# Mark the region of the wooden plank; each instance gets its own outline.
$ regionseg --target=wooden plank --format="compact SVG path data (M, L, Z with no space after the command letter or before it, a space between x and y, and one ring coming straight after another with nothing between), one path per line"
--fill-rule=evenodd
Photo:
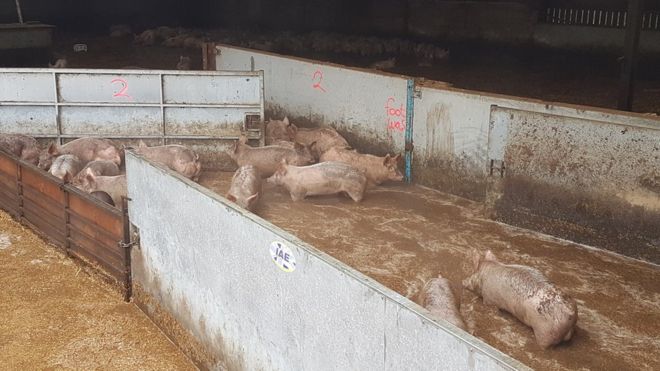
M75 231L77 235L81 235L90 240L94 241L98 247L103 249L108 250L108 254L111 254L120 260L124 260L122 248L118 244L121 239L121 237L114 236L106 234L105 231L97 226L92 225L86 222L85 219L71 214L69 227L71 232Z
M110 234L117 237L118 241L123 235L123 227L121 214L120 210L112 208L106 208L98 206L94 202L90 200L91 196L87 195L80 195L73 192L69 192L69 208L70 212L74 213L83 218L93 223L106 231Z
M23 187L29 187L41 193L45 196L62 205L64 205L65 202L63 189L61 188L63 183L44 172L26 166L22 166L22 181Z
M74 244L71 244L70 254L88 263L97 264L100 268L100 269L111 277L117 280L123 287L123 283L126 278L126 274L123 269L118 269L101 260L97 257L85 250Z
M122 259L103 246L101 246L95 241L76 230L71 230L70 235L71 249L75 249L77 251L82 251L86 253L86 255L90 256L92 262L97 262L102 265L110 267L118 271L122 271L125 265Z
M64 207L64 202L60 203L54 200L48 196L30 187L23 187L23 198L24 202L30 202L38 208L42 210L46 213L51 217L59 219L63 221L65 216Z

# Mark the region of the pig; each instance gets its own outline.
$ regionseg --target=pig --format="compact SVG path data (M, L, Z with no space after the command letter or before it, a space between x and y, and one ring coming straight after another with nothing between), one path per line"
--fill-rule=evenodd
M87 193L91 193L97 191L102 191L109 194L115 206L122 205L122 197L127 197L127 190L126 175L110 176L96 176L91 173L87 173L83 181L81 189Z
M330 161L334 161L346 163L356 168L365 172L370 186L378 185L388 180L395 181L403 181L403 176L398 167L398 162L401 156L399 155L392 157L388 154L384 157L380 157L368 154L361 154L354 150L345 149L333 147L321 155L320 162Z
M298 201L303 199L307 196L336 194L342 192L346 192L350 198L359 203L363 198L367 182L367 178L363 172L354 168L347 164L339 162L325 162L307 166L297 166L289 165L286 160L282 160L278 169L271 177L267 179L267 182L286 188L289 192L293 201Z
M182 145L169 145L149 147L141 140L135 152L154 162L167 166L169 168L194 181L198 181L201 173L201 163L199 159L199 155L192 150Z
M180 56L179 61L176 66L176 69L179 70L190 70L191 68L191 58L186 56Z
M470 255L472 256L474 273L462 282L464 287L483 297L484 303L488 305L492 304L510 313L522 322L533 329L537 344L544 349L561 342L570 340L574 332L574 327L578 318L578 313L575 301L569 296L564 293L552 283L538 270L528 266L518 265L507 265L500 262L489 249L483 258L474 248Z
M68 62L66 58L58 58L55 62L54 64L48 63L48 67L51 68L67 68L68 66Z
M65 154L58 157L54 160L49 170L50 174L62 180L67 183L72 181L75 176L82 170L84 164L77 156L69 154Z
M397 58L393 57L388 59L380 61L375 62L370 65L370 68L374 69L381 70L391 69L395 67L396 63L396 59Z
M230 157L236 162L239 167L245 165L254 165L259 171L262 177L269 177L277 170L282 159L293 165L307 165L315 162L314 158L309 149L309 148L298 143L294 143L294 149L277 146L252 147L246 144L248 139L244 136L242 136L237 142L232 153L230 153Z
M103 202L110 204L111 206L115 206L115 204L111 196L107 193L103 191L95 191L90 193L91 196L98 199Z
M39 168L45 170L49 169L54 159L58 156L66 154L72 154L77 156L84 164L96 160L108 160L113 162L118 165L121 165L122 151L115 146L114 142L108 139L91 137L86 137L74 140L61 146L51 143L47 150L42 151L39 157Z
M155 44L158 36L156 31L154 30L149 29L144 31L140 34L139 35L135 35L134 40L135 45L151 46Z
M37 165L39 161L39 156L41 151L35 138L26 135L18 134L0 134L0 148L20 158L33 165Z
M437 278L433 278L427 282L420 294L419 300L421 305L427 309L430 313L451 323L461 329L467 331L467 328L464 322L459 309L458 303L453 294L448 280L440 275Z
M78 187L82 185L83 179L87 173L91 173L96 176L113 176L120 175L120 169L114 162L105 160L96 160L90 162L75 176L71 182L73 185Z
M230 188L226 195L227 199L250 211L254 210L259 200L262 186L262 180L258 168L252 165L244 165L239 168L233 176Z
M310 146L314 142L313 153L317 161L323 153L334 147L351 149L347 141L335 130L331 128L298 128L285 117L282 121L274 120L270 120L267 125L266 130L266 140L267 144L278 140L284 140L293 141Z

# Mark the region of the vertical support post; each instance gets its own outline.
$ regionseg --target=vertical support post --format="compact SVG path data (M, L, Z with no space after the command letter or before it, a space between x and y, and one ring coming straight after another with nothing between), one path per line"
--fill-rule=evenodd
M53 79L53 85L55 90L54 94L55 94L55 117L57 129L57 142L60 146L63 144L62 137L62 129L60 113L60 102L59 87L59 83L58 74L55 72L52 73Z
M413 130L414 108L415 82L411 77L407 82L407 90L406 113L405 142L405 179L407 183L412 183L412 171L413 143Z
M621 72L619 88L618 109L628 111L632 111L634 88L634 77L638 56L638 47L641 30L643 0L628 0L627 23L624 51L625 51Z
M24 217L24 203L23 196L22 173L22 168L20 162L16 160L16 177L17 187L18 205L17 216L18 220L22 222Z
M203 70L210 71L216 71L216 63L215 59L216 53L216 47L215 43L210 42L208 43L202 43L202 52Z
M122 243L124 256L125 272L124 270L125 278L124 286L125 284L124 301L129 302L132 296L132 287L131 264L131 247L132 245L130 235L130 224L128 214L128 197L122 197L122 213L123 235L123 239Z
M23 24L24 23L21 6L19 0L15 0L15 1L19 23Z
M162 131L161 143L162 145L166 145L166 128L164 100L164 87L163 74L159 74L159 85L160 107Z
M70 216L70 203L69 199L70 194L68 190L66 189L66 185L62 183L61 188L64 193L64 201L65 223L65 241L64 246L67 257L71 257L70 251L71 243L71 239Z

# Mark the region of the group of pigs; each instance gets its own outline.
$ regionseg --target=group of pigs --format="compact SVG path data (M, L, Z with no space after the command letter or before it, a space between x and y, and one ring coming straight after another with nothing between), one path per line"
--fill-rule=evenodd
M122 207L122 198L127 195L126 176L122 169L124 150L109 139L94 137L85 137L74 140L63 145L52 143L47 148L42 150L34 138L26 135L16 134L0 134L0 148L15 155L28 162L35 165L67 183L71 184L99 199L113 206ZM197 180L201 171L201 165L198 155L191 150L181 145L170 145L149 147L141 141L136 152L153 161L164 165L191 179Z
M523 265L505 264L499 261L490 250L483 255L473 248L468 254L472 263L472 274L462 281L462 286L482 297L484 304L495 306L510 313L533 330L537 344L544 349L571 339L578 316L576 302L551 282L537 269ZM462 329L467 330L459 309L459 304L452 293L449 281L440 275L428 281L422 290L419 297L420 304L436 316L445 320Z
M286 188L294 201L313 195L335 194L344 192L356 202L361 201L367 187L377 185L388 180L399 181L403 178L397 167L399 156L379 157L354 151L345 139L333 129L327 128L306 129L297 127L286 119L268 121L266 129L266 146L257 148L247 146L245 137L241 137L230 155L239 167L234 175L226 198L250 210L257 205L261 191L262 177L268 177L267 181ZM505 310L533 329L537 343L544 348L557 344L572 337L577 319L577 307L575 301L563 292L536 269L527 266L502 264L490 250L483 256L475 250L470 252L474 272L462 282L463 286L483 297L484 303ZM462 329L467 330L448 280L441 275L428 281L420 293L420 303L434 315L444 319Z
M287 189L294 201L303 199L307 196L345 193L357 203L363 199L365 190L389 180L400 181L404 178L398 169L399 155L379 157L360 153L353 149L341 135L331 128L299 128L286 119L268 121L266 128L266 147L252 147L246 144L247 138L242 136L229 155L239 167L234 175L226 198L246 209L253 210L258 203L262 190L262 179ZM481 296L487 305L493 305L508 312L533 329L537 342L543 349L572 338L578 315L576 303L545 277L540 271L528 266L502 264L490 250L483 255L472 249L470 253L474 272L462 282L463 286ZM119 206L126 193L126 175L121 172L124 151L109 139L88 137L77 139L60 146L54 143L42 151L33 137L16 134L0 134L0 149L7 151L110 204ZM171 145L148 147L141 140L135 152L154 162L159 163L195 181L199 178L201 167L198 154L185 146ZM419 300L433 315L444 319L462 329L467 329L447 279L439 276L428 281L421 292Z
M285 117L284 120L270 120L266 127L266 147L252 147L246 144L247 139L244 135L238 140L229 156L240 166L233 177L226 198L249 210L253 210L259 200L262 188L262 178L267 178L267 182L284 187L295 202L309 196L345 193L356 202L362 201L366 188L378 185L387 180L400 181L404 178L398 168L399 155L380 157L368 154L362 154L351 148L347 141L336 131L330 128L299 128Z

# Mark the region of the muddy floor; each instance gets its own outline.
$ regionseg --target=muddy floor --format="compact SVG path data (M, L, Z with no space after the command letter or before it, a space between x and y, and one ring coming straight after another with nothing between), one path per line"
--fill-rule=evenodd
M45 243L32 232L14 221L5 212L0 212L0 281L2 285L0 296L0 369L12 370L63 369L90 370L94 369L119 370L192 370L196 369L141 311L135 305L123 302L122 296L105 282L68 258L56 248Z
M660 364L660 267L591 249L484 219L480 204L417 186L389 185L369 191L362 203L357 204L345 197L315 197L294 204L284 189L266 184L257 214L414 301L425 281L441 273L454 283L456 293L462 297L461 311L470 329L478 337L535 369L594 370L659 370ZM490 249L504 262L529 265L539 269L577 301L579 313L576 334L569 343L544 351L535 344L532 331L507 314L487 305L469 291L460 289L460 281L468 275L469 266L465 259L466 251L472 247L482 250ZM221 194L226 194L232 173L204 173L199 183Z

